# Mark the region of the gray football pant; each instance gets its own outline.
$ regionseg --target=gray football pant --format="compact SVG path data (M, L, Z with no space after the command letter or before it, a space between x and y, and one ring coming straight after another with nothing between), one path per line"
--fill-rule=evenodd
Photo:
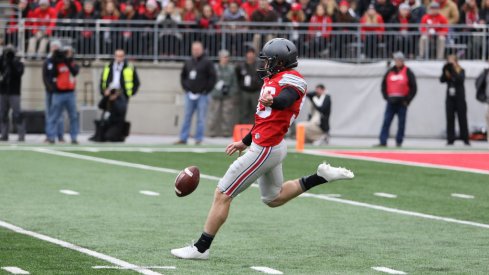
M274 200L280 193L283 182L283 178L282 163L287 154L287 147L284 140L279 144L272 147L263 147L253 143L244 155L240 157L231 164L223 178L218 182L218 189L223 193L233 198L248 188L253 182L257 181L260 189L262 202L268 203Z

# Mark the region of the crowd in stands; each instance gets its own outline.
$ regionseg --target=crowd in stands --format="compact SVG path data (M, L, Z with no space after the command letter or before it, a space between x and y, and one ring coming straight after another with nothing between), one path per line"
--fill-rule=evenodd
M363 43L365 55L372 58L389 56L392 52L400 50L406 53L408 57L425 56L431 53L439 59L443 57L447 42L463 44L467 52L482 52L482 37L464 35L456 36L461 31L467 33L481 31L481 26L485 26L489 19L489 0L430 0L335 0L132 0L10 0L12 5L17 6L20 12L12 15L12 19L19 17L33 19L58 19L50 21L28 23L29 54L33 55L45 53L48 39L52 36L63 36L57 27L72 26L63 19L82 19L76 24L87 29L72 35L73 45L81 53L93 53L95 45L94 23L86 19L105 19L112 29L100 35L102 52L112 53L115 48L121 47L130 53L137 51L144 54L152 53L157 43L159 55L179 55L183 45L195 40L203 41L205 47L215 56L221 47L221 37L214 33L224 28L236 30L247 29L239 24L221 25L220 22L255 22L266 24L270 22L289 23L287 28L292 29L287 34L288 38L296 43L301 52L306 52L312 57L319 56L341 58L350 55L347 45L354 43ZM228 32L225 47L234 55L242 56L245 51L239 52L239 45L247 42L257 49L267 40L273 37L272 32L268 35L256 35L253 30L262 30L285 29L267 25L250 27L248 33ZM16 20L12 20L7 31L7 39L15 43L17 28ZM197 35L195 33L168 31L175 28L208 30ZM467 27L454 29L445 27L429 26L437 24L461 24ZM361 33L360 42L354 32L358 28L347 25L351 23L359 23ZM120 20L144 21L137 26L137 31L127 27L135 25ZM153 32L155 21L159 31L157 41ZM385 22L401 24L396 27L385 26ZM426 25L420 28L409 25L419 23ZM314 23L308 26L299 25L295 23ZM344 25L332 27L331 23L340 23Z

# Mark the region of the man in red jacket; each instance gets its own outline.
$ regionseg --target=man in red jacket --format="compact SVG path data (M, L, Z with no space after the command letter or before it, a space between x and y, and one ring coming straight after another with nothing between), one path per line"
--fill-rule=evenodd
M436 40L436 59L444 59L445 44L446 36L448 32L448 21L440 12L440 5L436 2L432 2L429 7L429 12L422 17L421 22L421 29L420 27L421 34L419 46L419 53L421 58L425 58L429 57L428 39L435 38Z
M55 9L50 6L49 0L39 0L39 7L34 10L33 12L28 15L28 19L34 20L27 23L31 28L31 37L29 40L28 49L27 53L29 57L34 57L37 51L37 57L40 57L46 53L49 40L48 37L51 36L56 23L56 17L57 17ZM38 48L36 46L39 44Z

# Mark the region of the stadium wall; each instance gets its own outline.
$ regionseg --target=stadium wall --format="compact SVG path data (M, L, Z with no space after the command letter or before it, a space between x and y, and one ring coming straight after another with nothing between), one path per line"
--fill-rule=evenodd
M309 84L309 89L313 89L316 84L321 83L326 85L332 97L331 132L332 136L353 136L376 137L380 131L385 105L380 92L381 80L387 69L387 62L365 64L350 64L325 61L302 60L299 67ZM142 85L138 95L131 99L128 116L132 124L132 132L143 134L174 135L178 133L183 116L183 93L178 80L182 63L167 62L158 64L146 63L136 63ZM443 63L434 61L406 62L417 76L418 92L408 111L407 136L416 137L443 137L445 130L445 86L438 81ZM23 108L27 110L44 110L44 90L41 78L41 64L37 62L28 62L23 80L23 95L22 100ZM486 105L476 102L474 82L477 75L488 65L483 62L462 62L461 65L465 68L467 77L466 87L469 127L480 127L485 125L484 116ZM100 98L98 88L103 62L93 62L90 67L83 67L78 78L77 94L79 106L95 106ZM306 119L310 106L307 101L298 120ZM397 127L395 120L390 133L394 133Z

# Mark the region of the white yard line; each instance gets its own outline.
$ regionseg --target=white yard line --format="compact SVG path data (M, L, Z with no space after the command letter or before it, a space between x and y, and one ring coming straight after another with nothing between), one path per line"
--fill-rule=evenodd
M144 269L161 269L174 270L177 268L174 266L139 266L139 268ZM92 266L93 269L110 269L125 270L129 269L129 268L118 266Z
M250 268L257 271L268 274L282 274L284 273L278 270L267 267L261 266L251 266Z
M477 227L489 229L489 224L486 224L456 219L447 217L438 216L416 212L386 207L378 205L371 204L360 202L343 199L330 197L318 194L304 193L300 196L315 198L330 201L361 207L373 209L381 211L399 214L403 215L416 217L447 222L452 223L467 225Z
M139 190L139 193L144 195L151 196L159 196L160 194L160 193L152 191L145 190L141 190L140 192Z
M79 192L73 191L74 190L69 190L61 189L63 190L59 190L59 192L67 195L79 195Z
M12 274L30 274L29 272L22 269L18 267L6 266L8 267L2 267L0 268Z
M360 160L376 162L391 164L395 164L411 166L426 168L432 168L465 172L476 173L481 174L485 174L489 175L489 171L480 169L470 168L457 167L453 166L432 164L421 163L408 161L394 160L385 159L373 157L361 156L350 155L338 153L320 151L310 150L304 150L303 153L311 155L332 157L339 158Z
M104 254L85 248L79 246L74 244L45 235L31 231L27 230L4 221L0 220L0 227L8 229L17 233L29 236L67 248L105 261L118 266L133 270L141 274L152 275L159 275L160 273L144 268L138 266L111 256Z
M464 194L454 193L452 193L451 196L454 197L466 199L474 199L475 197L476 196Z
M300 196L315 198L334 202L356 206L373 209L381 211L416 217L453 223L460 224L489 229L489 224L484 224L475 222L460 220L452 218L432 215L386 207L377 205L354 201L331 197L324 195L308 193L304 193ZM181 172L174 169L163 168L145 165L113 160L70 153L50 150L42 150L36 149L33 151L38 152L67 157L76 159L87 160L102 163L120 166L129 167L146 170L166 173L177 174ZM221 178L203 174L199 177L211 180L218 180ZM259 185L251 185L255 187Z
M373 194L376 196L388 198L397 198L397 195L393 194L385 193L381 192L377 192Z
M407 274L407 273L402 271L396 270L386 267L372 267L373 270L374 268L374 270L390 274Z
M108 152L106 151L117 152L142 152L146 153L163 152L180 152L199 153L220 152L224 152L224 149L220 148L214 148L212 147L208 148L204 147L200 148L171 148L149 147L109 147L79 146L7 146L0 146L0 151L30 151L34 149L45 149L49 150L70 151L102 152Z

